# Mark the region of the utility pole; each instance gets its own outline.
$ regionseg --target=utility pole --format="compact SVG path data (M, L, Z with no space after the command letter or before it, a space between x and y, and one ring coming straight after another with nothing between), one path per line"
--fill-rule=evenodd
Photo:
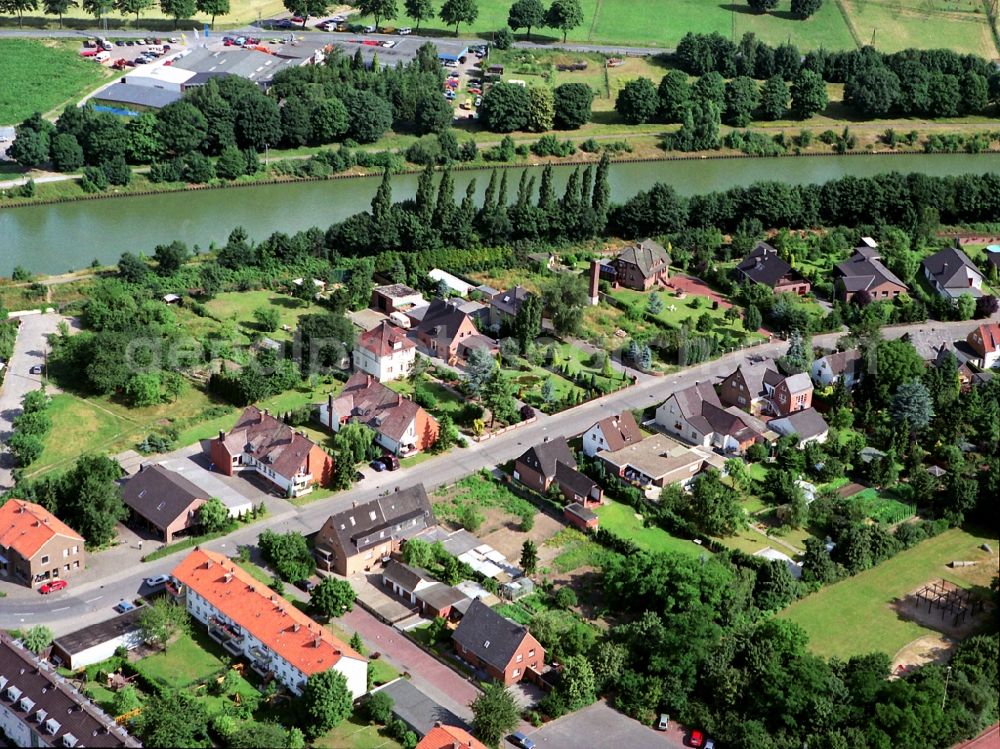
M950 681L950 676L953 668L949 665L946 669L946 680L944 692L942 702L942 711L944 711L948 694L948 689Z
M877 27L873 28L873 32L871 41L870 46L874 47L875 35L876 35Z

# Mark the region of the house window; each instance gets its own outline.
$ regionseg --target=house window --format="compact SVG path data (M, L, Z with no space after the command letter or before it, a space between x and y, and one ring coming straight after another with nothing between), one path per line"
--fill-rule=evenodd
M523 660L523 656L520 654L519 653L516 657L516 663L521 663Z
M515 668L511 675L514 677L516 677L520 675L520 669Z
M43 555L41 558L40 563L44 565L45 564L49 563L50 558L49 555Z
M79 561L74 561L73 564L73 569L79 569L79 565L80 565Z
M74 555L78 554L78 546L74 545L72 548L72 554Z
M532 649L530 651L529 649L528 657L534 657L535 653L535 651L536 650Z
M63 555L64 558L68 557L69 553L69 549L68 548L64 548L62 551Z

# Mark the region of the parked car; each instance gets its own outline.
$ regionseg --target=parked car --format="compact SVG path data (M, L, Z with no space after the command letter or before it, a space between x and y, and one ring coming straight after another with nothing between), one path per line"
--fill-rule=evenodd
M705 742L704 749L715 749L714 741L710 739Z
M170 580L170 576L165 574L154 576L145 579L145 584L150 588L156 588L165 585Z
M64 589L68 587L67 581L60 579L54 579L43 584L39 589L40 593L47 594Z
M659 715L659 719L655 728L660 731L667 731L669 724L669 715L664 713Z
M295 582L295 586L303 591L311 594L316 587L316 583L311 580L307 579L302 579Z
M482 102L482 98L481 96L477 96L475 100L474 105L477 107L481 106Z
M114 610L120 613L125 613L134 609L135 605L128 601L122 598L117 605L116 603Z
M692 730L692 731L689 737L689 746L697 748L703 747L704 741L704 737L703 733L699 730Z
M479 87L475 86L471 86L468 90L470 94L481 95L482 91Z
M387 454L380 459L388 470L393 471L398 470L400 466L399 460L397 456L392 454Z
M300 24L298 25L304 24L305 20L303 17L297 16L292 16L290 19L291 23L296 24Z
M42 372L42 365L34 365L30 367L29 373L35 375L40 375Z
M400 35L409 35L412 33L412 29L408 27L403 27L398 29L397 33Z
M367 25L363 27L364 34L365 33L375 33L377 28L373 25Z
M518 731L510 736L510 740L514 745L523 749L535 749L536 745L534 741L529 738L522 732Z
M370 466L372 468L377 472L381 472L385 470L386 466L379 458L375 460L371 461Z

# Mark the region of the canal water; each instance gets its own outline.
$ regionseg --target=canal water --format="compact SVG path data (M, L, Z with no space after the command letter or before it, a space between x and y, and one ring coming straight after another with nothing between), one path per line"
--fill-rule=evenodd
M88 265L95 258L105 265L115 262L124 251L151 254L155 245L176 240L204 249L224 242L232 228L241 224L253 238L262 238L275 231L293 232L315 226L325 227L368 207L380 181L379 177L255 186L237 189L203 190L135 197L0 209L0 274L8 276L16 265L44 274L62 273ZM913 155L889 156L838 156L675 160L613 164L609 174L613 200L619 203L658 182L668 183L685 195L725 189L762 180L778 180L790 183L819 183L847 175L868 176L891 171L916 172L937 176L1000 170L1000 154ZM480 198L489 178L489 169L455 172L456 194L460 201L470 180L476 178ZM398 201L415 195L417 174L393 176L393 199ZM540 167L519 167L508 170L511 200L522 171L529 168L540 177ZM559 193L573 166L560 166L555 169L555 184Z

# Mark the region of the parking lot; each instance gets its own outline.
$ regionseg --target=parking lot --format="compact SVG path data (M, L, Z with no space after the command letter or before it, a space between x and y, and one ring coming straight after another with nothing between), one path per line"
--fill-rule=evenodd
M152 63L162 59L167 63L180 51L187 48L180 37L155 37L136 39L116 39L112 37L97 37L85 41L81 54L94 59L96 63L121 70L126 70ZM103 57L102 53L106 53L107 59Z
M602 700L583 709L547 724L538 730L525 732L539 749L579 749L582 736L600 737L602 746L615 747L628 747L632 749L681 749L687 746L684 740L685 735L673 722L667 732L656 731L614 710Z

